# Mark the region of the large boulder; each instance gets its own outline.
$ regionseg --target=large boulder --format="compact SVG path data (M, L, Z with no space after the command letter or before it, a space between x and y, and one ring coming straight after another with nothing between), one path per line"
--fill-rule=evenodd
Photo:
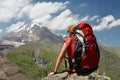
M102 74L98 74L97 72L94 72L88 75L77 75L76 73L72 74L70 74L67 72L62 72L64 73L59 73L52 76L48 76L42 79L43 80L111 80L110 77L106 76Z

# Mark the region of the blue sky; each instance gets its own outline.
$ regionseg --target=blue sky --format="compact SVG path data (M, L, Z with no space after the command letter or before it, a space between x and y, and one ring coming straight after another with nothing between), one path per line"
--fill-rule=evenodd
M77 24L80 22L85 21L89 22L92 26L94 30L94 32L96 36L98 41L104 44L112 46L120 46L120 34L119 36L120 28L120 9L119 11L120 5L119 6L120 0L78 0L6 0L2 1L0 0L0 35L4 34L11 31L15 31L23 26L23 25L28 24L32 22L38 22L42 23L42 25L47 27L52 30L56 32L63 33L65 33L66 28L71 24Z

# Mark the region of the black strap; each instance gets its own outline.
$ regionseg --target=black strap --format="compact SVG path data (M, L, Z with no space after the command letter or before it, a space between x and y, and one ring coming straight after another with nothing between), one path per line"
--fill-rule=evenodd
M99 47L96 40L95 39L95 43L97 54L100 55L100 52Z
M65 56L64 59L64 65L67 70L68 70L68 66L67 62L69 62L69 69L70 67L70 59L69 58Z
M64 56L64 60L65 68L68 69L67 63L69 59L68 57ZM73 44L72 43L71 37L70 39L70 44L69 45Z

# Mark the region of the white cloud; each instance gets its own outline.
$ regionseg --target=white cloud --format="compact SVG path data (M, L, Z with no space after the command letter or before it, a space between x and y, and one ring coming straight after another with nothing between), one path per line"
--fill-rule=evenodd
M96 22L100 24L96 25L94 25L93 28L94 30L98 31L106 29L110 29L112 28L120 25L120 19L115 19L115 17L111 15L106 16L100 19L98 15L92 16L87 15L79 20L78 19L78 15L74 15L68 8L67 10L67 6L69 3L69 1L63 2L42 2L32 3L31 0L0 0L0 22L7 22L11 20L12 19L20 19L24 17L24 16L28 16L27 17L35 22L40 22L45 26L49 27L49 29L54 29L52 30L60 29L64 29L71 24L75 24L79 22L80 21L91 21L96 20ZM10 31L14 31L18 29L23 25L24 25L24 22L19 22L17 23L12 25L6 29L8 33ZM82 3L80 6L80 7L84 7L88 5L86 3ZM0 29L0 33L1 32L4 30Z
M87 15L80 20L81 21L88 21L90 16L88 15Z
M2 33L3 29L0 29L0 33Z
M48 26L48 23L50 24L49 27L52 29L58 27L57 23L59 23L62 27L59 27L61 28L57 28L59 29L66 26L66 25L71 24L73 23L71 22L77 22L74 20L78 17L75 15L75 17L69 9L67 9L67 5L71 2L68 1L64 2L40 2L34 3L34 4L29 1L31 0L5 0L0 3L0 22L7 22L11 20L12 19L16 20L16 21L26 16L31 20L35 21L39 21L41 23L46 26ZM12 25L6 29L8 33L10 31L14 31L14 30L19 28L18 23ZM53 16L55 13L56 15L56 13L60 15ZM61 19L59 18L62 17ZM66 24L65 23L66 21Z
M8 30L5 32L16 32L21 28L22 28L25 23L23 22L18 22L15 24L13 24L5 30Z
M56 30L66 29L69 25L78 23L79 21L78 20L78 16L77 15L73 15L71 11L68 9L66 9L66 10L62 12L58 15L50 19L48 19L42 22L43 26L45 26L49 28L49 29ZM36 19L32 22L40 22L41 20L40 19Z
M67 8L67 4L69 4L68 0L67 2L64 3L60 2L54 2L56 3L48 2L44 2L35 4L33 9L30 11L29 15L32 20L33 18L33 22L39 22L43 24L41 25L48 27L48 28L53 30L66 29L67 26L71 24L76 24L74 23L78 22L78 17L77 15L73 15L71 11L68 9ZM57 13L59 13L57 12L61 13L55 16L52 16L52 14ZM38 7L39 9L39 10L37 9ZM36 14L34 13L37 12Z
M40 3L36 3L32 8L29 13L29 18L32 19L41 18L42 16L42 18L46 16L48 16L48 18L51 18L50 15L51 17L51 14L55 13L66 8L66 4L68 4L68 2L63 3L61 2L53 2L55 3L49 2L44 2Z
M99 18L99 15L89 16L91 15L86 15L86 16L80 19L80 21L92 21Z
M34 20L32 21L35 22L39 22L43 24L44 26L48 26L48 22L50 25L50 20L51 22L52 18L55 18L51 15L58 12L62 10L65 10L67 5L69 2L68 1L64 3L60 2L56 2L52 3L53 2L44 2L35 4L28 14L29 14L29 18Z
M97 23L100 22L100 19L97 19L96 21Z
M78 17L77 15L73 15L71 11L68 8L67 10L67 6L70 2L69 1L63 2L43 2L31 3L31 0L5 0L1 2L0 3L0 22L7 22L11 20L12 19L16 20L17 22L20 18L21 19L26 16L31 20L33 20L33 21L42 23L45 26L49 26L50 29L65 29L67 25L73 24L77 22L78 22ZM19 22L17 23L12 25L5 30L7 30L6 32L14 31L18 29L19 29L20 26L24 24L23 22Z
M28 5L30 1L28 0L2 0L4 1L0 1L0 22L7 22L11 19L17 16L18 12L20 12L21 8L22 8L26 5Z
M60 13L62 14L60 14L52 20L51 21L51 29L66 29L69 25L78 23L79 21L78 20L78 16L77 15L73 15L71 11L68 9L62 12Z
M69 1L63 2L65 3L59 2L42 2L32 3L31 0L2 0L4 1L0 1L0 22L7 22L11 20L12 18L16 19L20 19L24 17L24 16L28 16L29 19L34 19L43 17L42 18L42 19L47 16L49 18L51 18L51 14L55 13L61 10L64 10L66 7L68 3L69 5Z
M111 29L113 27L119 26L120 24L120 19L118 19L114 21L109 24L109 28Z
M83 3L79 5L81 6L79 7L84 7L89 6L85 3Z
M16 17L16 19L20 19L21 18L25 15L29 16L28 15L29 11L32 9L33 5L31 4L27 5L26 5L22 8L21 9L17 14Z
M96 15L92 17L91 17L90 21L92 21L98 18L99 16L100 15Z
M119 25L120 25L120 19L115 19L115 17L111 15L109 15L100 19L100 23L99 24L94 26L93 29L96 31L101 31L105 29L112 29L110 28L115 27Z

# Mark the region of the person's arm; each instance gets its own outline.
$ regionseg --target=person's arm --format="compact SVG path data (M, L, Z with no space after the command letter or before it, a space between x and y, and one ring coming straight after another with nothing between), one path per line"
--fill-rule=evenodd
M54 71L49 73L48 76L53 75L57 72L60 65L65 55L67 48L67 47L66 43L64 43L62 48L58 56L56 64Z

